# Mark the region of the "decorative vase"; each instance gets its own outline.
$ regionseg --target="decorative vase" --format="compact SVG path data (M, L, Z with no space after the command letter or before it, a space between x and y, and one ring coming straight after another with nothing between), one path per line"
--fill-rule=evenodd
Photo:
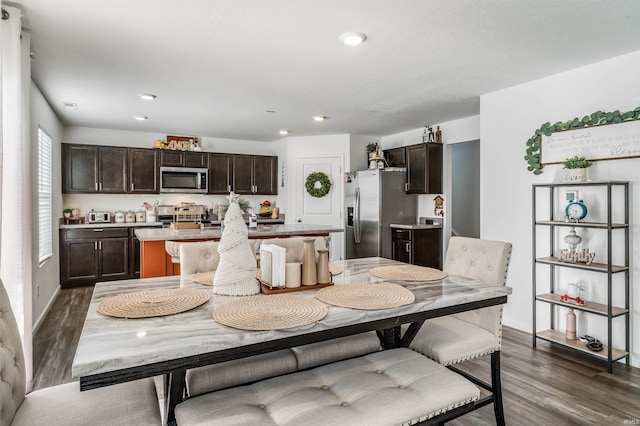
M317 276L317 280L318 284L327 284L331 282L329 267L329 253L328 249L318 249Z
M569 340L577 340L576 325L576 316L573 309L569 309L566 316L566 338Z
M317 269L316 264L315 245L314 247L315 239L313 238L304 239L302 261L302 270L301 285L313 285L317 284Z
M565 175L565 179L566 181L575 182L586 182L587 180L587 169L585 168L576 168L574 169L567 169L567 174Z

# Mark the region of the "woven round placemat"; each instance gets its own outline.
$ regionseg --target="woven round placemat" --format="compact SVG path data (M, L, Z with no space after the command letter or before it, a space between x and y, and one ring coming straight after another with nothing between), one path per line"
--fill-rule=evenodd
M433 281L440 280L446 277L446 273L438 269L414 265L392 265L373 268L369 271L371 275L381 278L386 279L408 281Z
M239 329L256 331L285 329L313 323L324 318L328 312L327 306L315 299L287 294L277 295L259 295L240 298L216 308L213 313L213 318L219 323Z
M193 274L192 281L200 284L212 286L216 270L198 273ZM261 271L258 267L256 270L256 278L259 279L261 278Z
M329 263L329 270L332 275L338 275L342 273L343 272L343 268L340 266L333 263Z
M104 315L121 318L144 318L170 315L187 311L206 303L210 297L209 292L202 290L187 288L182 288L178 289L161 289L126 293L104 299L97 307L98 312Z
M195 273L192 277L192 281L200 284L207 285L213 285L213 280L215 275L215 271L206 271L208 272Z
M316 298L325 303L337 306L366 310L370 310L385 309L407 305L413 303L415 297L412 292L397 284L391 283L355 283L357 284L337 285L320 289L316 294Z

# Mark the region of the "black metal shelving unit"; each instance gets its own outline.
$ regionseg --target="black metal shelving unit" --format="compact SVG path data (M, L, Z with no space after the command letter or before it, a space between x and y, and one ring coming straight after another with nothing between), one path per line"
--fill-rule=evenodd
M570 182L539 184L534 184L532 190L532 225L533 239L532 262L533 344L534 348L538 339L552 342L606 361L608 372L612 373L614 362L626 358L626 365L630 363L629 322L630 318L629 305L629 288L630 258L629 254L630 228L629 181L591 181L589 182ZM561 248L555 247L556 229L568 227L598 229L606 231L607 246L606 263L594 263L590 264L561 261L555 253ZM554 329L556 322L554 306L560 306L607 318L607 339L602 351L598 352L591 351L579 340L567 340L565 333ZM606 222L567 222L564 217L560 220L553 215L556 210L557 188L582 190L588 188L593 188L594 193L606 191ZM583 305L561 300L561 293L556 293L556 268L573 268L602 274L607 276L607 303L588 301ZM612 262L614 232L624 232L624 265L614 265ZM613 277L618 274L624 274L624 306L614 306L612 302L614 289ZM614 347L612 329L615 318L620 318L624 321L625 335L624 350ZM541 331L537 330L537 310L541 303L550 305L550 329ZM546 256L538 256L538 228L548 228L549 252ZM548 280L550 293L538 293L539 282L538 265L548 266L549 274ZM549 212L544 220L537 217L537 201L544 195L548 195ZM619 198L623 198L624 214L624 222L615 224L612 220L614 204L621 205ZM616 192L614 201L614 188Z

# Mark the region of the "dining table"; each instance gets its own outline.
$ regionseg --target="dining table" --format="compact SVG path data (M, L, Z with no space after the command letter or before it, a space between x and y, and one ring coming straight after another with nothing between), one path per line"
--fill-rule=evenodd
M340 273L331 276L333 285L395 283L411 291L416 298L411 304L387 309L357 309L328 305L328 313L323 319L306 325L276 330L249 331L227 326L215 321L213 315L215 310L241 297L213 294L212 287L194 282L191 275L113 281L96 283L72 366L72 376L78 380L82 391L148 377L162 376L164 380L164 418L166 424L175 424L174 408L185 397L185 371L189 369L302 345L375 330L380 338L382 348L407 347L425 320L437 317L506 303L511 287L451 275L435 281L405 281L379 278L369 272L375 267L407 264L385 258L373 257L331 262ZM104 300L123 293L172 288L199 288L211 293L209 300L198 307L178 314L136 319L118 318L100 314L97 307ZM309 289L288 294L314 299L318 290ZM260 297L274 297L263 293Z

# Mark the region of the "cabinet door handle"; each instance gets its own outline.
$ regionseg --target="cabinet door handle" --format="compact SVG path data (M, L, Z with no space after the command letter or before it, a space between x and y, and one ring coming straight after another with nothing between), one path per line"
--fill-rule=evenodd
M96 250L97 252L98 248L98 241L94 241L94 250Z
M406 247L405 248L407 253L411 252L410 251L410 243L406 243Z
M96 228L92 230L94 231L92 232L102 232L105 230L101 228Z
M405 183L405 191L408 191L409 189L409 183L407 183L409 182Z
M99 190L102 191L102 184L100 181L99 186Z
M231 192L231 185L228 185L228 192Z
M98 244L99 250L102 250L102 241L98 241Z
M134 191L135 187L135 185L132 181L131 186L131 191Z
M95 190L98 191L98 182L96 181L94 185L95 186Z

